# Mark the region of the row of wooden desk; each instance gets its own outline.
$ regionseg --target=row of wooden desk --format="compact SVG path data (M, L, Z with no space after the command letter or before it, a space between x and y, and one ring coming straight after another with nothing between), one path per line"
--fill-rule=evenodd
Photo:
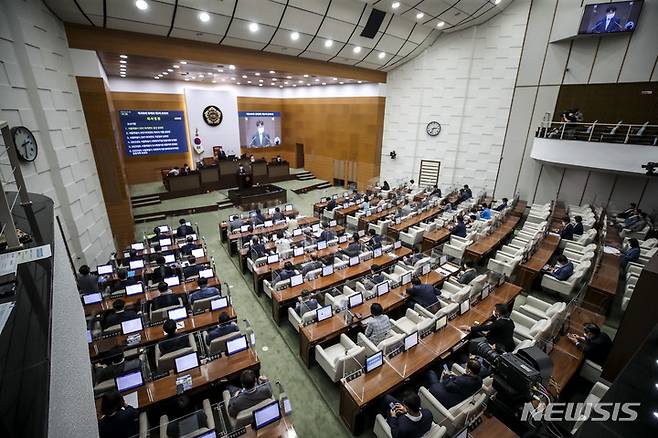
M441 214L450 207L443 205L438 205L431 208L426 211L414 216L401 221L399 224L393 224L389 225L388 230L388 235L393 239L397 239L400 232L404 231L410 227L418 224L423 221L428 220L437 216Z
M543 268L549 261L558 248L561 239L559 234L554 234L552 233L542 239L537 248L532 255L526 262L520 264L517 271L516 284L520 285L525 290L529 291L535 278Z
M249 231L228 233L227 237L229 248L229 253L231 256L236 254L239 250L238 243L243 240L249 239L254 236L269 236L288 229L289 225L288 223L282 223L278 224L275 224L269 227L263 227ZM320 219L315 217L305 217L298 220L297 223L300 228L314 225L320 223ZM222 224L220 224L220 235L222 231L221 229Z
M590 310L604 314L608 313L617 293L621 266L621 255L618 254L606 253L603 248L599 248L603 253L597 258L598 262L594 269L592 276L588 284L586 294L583 303L584 306ZM608 224L605 239L603 244L621 251L622 247L622 240L616 228Z
M485 237L480 239L467 247L463 257L466 259L470 259L476 262L478 262L484 257L499 246L514 230L521 218L521 217L513 215L509 215L504 220L499 227L495 229L493 233Z
M298 286L288 288L278 291L272 292L272 305L273 319L279 324L284 317L288 307L294 304L301 295L303 290L307 290L312 293L318 291L324 290L365 274L371 270L372 265L376 264L383 268L391 265L407 255L411 254L411 249L402 247L391 252L383 254L379 257L360 262L359 264L336 271L332 274L324 277L320 277L310 281L306 281Z
M455 318L444 328L421 339L419 345L410 351L402 353L385 361L384 365L377 370L367 374L363 374L349 381L341 380L340 397L340 417L352 433L359 433L362 426L364 411L373 401L403 385L410 378L431 367L435 360L446 358L453 352L462 347L468 334L459 328L463 325L472 326L476 320L481 323L489 319L497 303L510 303L521 293L521 288L509 283L505 283L486 298L475 305L466 313Z
M220 242L226 242L228 234L229 225L229 221L224 221L220 223ZM293 218L299 215L299 211L295 209L291 210L287 210L280 212L287 218ZM248 218L243 218L242 220L246 226L252 224L252 218L250 217ZM272 216L268 213L264 214L265 220L272 220Z

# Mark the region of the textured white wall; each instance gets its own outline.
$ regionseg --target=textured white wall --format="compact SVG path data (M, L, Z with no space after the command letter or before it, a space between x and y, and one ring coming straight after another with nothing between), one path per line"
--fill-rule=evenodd
M214 154L212 149L214 145L223 145L227 154L240 155L240 143L238 117L237 96L233 90L214 90L191 88L185 88L186 111L188 130L188 136L192 146L197 128L204 148L203 157L210 157ZM210 105L217 105L223 114L223 122L218 126L209 126L203 120L203 109ZM194 152L195 162L198 158Z
M533 0L525 38L496 187L495 196L500 197L519 192L522 198L534 202L544 202L556 197L574 204L594 202L614 209L623 207L630 202L640 202L641 207L648 211L658 209L658 179L554 166L540 163L530 157L534 133L546 113L553 113L561 84L577 84L658 81L658 37L658 0L646 0L635 33L628 35L616 35L557 41L576 32L577 20L581 15L581 2L568 0ZM600 2L601 0L585 0L584 4ZM647 115L648 120L656 115Z
M0 119L8 121L10 126L23 125L34 131L39 147L39 155L35 162L21 165L28 191L45 194L55 201L56 213L62 220L69 246L80 264L85 262L91 265L107 260L114 245L77 87L63 25L49 13L40 0L2 0L0 19ZM0 166L4 182L12 179L7 166Z
M440 160L441 168L439 182L441 186L468 183L475 189L492 191L495 183L523 42L530 0L515 0L502 12L487 22L465 30L443 35L421 55L388 74L381 171L390 182L403 178L417 178L421 159ZM429 137L424 130L431 119L442 123L442 131L438 137ZM388 156L391 150L396 150L397 158L394 162Z

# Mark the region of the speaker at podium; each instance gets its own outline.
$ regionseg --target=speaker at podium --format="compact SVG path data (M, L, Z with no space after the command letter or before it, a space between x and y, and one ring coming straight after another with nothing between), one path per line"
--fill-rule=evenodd
M240 189L245 189L253 187L253 175L246 169L241 165L238 171L238 184Z

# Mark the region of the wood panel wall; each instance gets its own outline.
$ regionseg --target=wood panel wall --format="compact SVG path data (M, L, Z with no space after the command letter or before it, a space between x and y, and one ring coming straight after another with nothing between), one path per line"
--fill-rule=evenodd
M188 135L188 153L163 154L137 157L129 157L123 143L123 134L120 132L121 151L125 165L126 174L128 179L128 184L136 184L157 181L161 181L161 169L166 169L176 166L181 167L185 162L192 166L192 149L189 143L191 139ZM162 110L185 111L185 102L184 95L180 94L148 93L122 92L112 92L112 98L116 111L123 110Z
M648 121L652 124L658 124L658 82L636 82L629 83L587 84L561 85L553 117L555 121L560 120L560 113L567 109L577 108L583 113L585 122L597 120L601 123L615 124L620 120L625 124L642 124Z
M123 248L134 241L134 221L129 193L127 178L127 170L122 156L123 144L120 138L119 127L117 118L109 88L102 78L84 77L76 77L95 161L105 203L117 250Z
M351 169L352 179L362 188L373 178L379 176L384 117L385 97L302 98L291 99L238 97L238 111L280 111L282 120L282 146L260 149L254 155L268 159L279 154L291 163L291 167L297 167L296 156L296 143L304 143L304 168L322 179L332 182L335 177L342 179L345 169ZM187 160L191 163L191 154L166 154L146 157L130 158L124 155L129 184L160 180L160 169L182 164ZM112 94L116 109L154 109L185 110L184 96L175 94L129 93L117 92Z

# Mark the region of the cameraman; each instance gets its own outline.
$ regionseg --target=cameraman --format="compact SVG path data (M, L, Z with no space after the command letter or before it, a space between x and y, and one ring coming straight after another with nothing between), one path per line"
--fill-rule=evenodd
M472 333L481 334L486 332L485 336L488 343L492 345L496 345L497 350L501 345L506 351L510 352L514 350L515 344L513 337L515 327L514 322L510 319L508 305L501 303L495 305L492 320L483 324L477 324L471 327L465 326L459 327Z

